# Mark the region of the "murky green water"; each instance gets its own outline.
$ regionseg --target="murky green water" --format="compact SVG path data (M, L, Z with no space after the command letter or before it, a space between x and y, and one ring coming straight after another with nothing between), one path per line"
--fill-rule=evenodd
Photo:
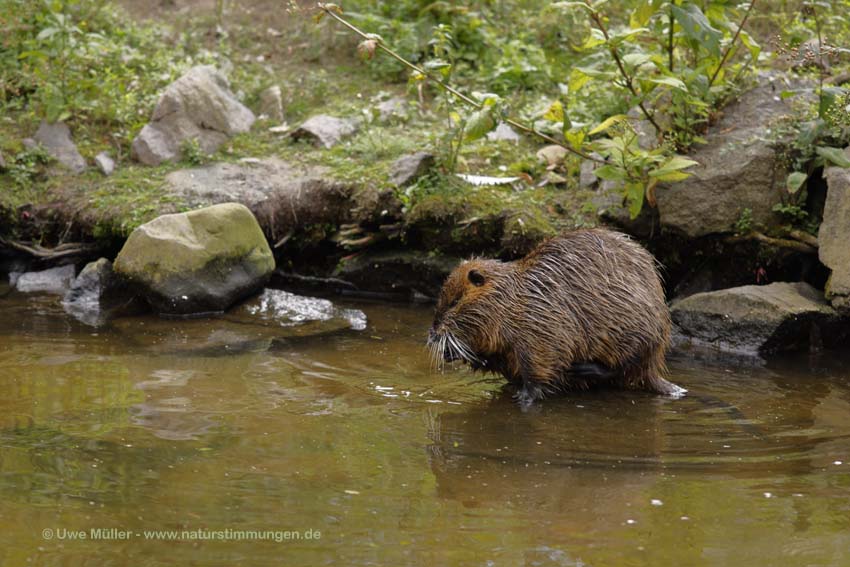
M328 565L850 565L850 364L834 359L788 359L765 368L705 368L691 361L672 359L673 379L695 395L677 401L611 392L548 401L536 411L522 413L501 391L501 382L459 369L442 374L431 372L422 340L430 319L429 309L360 303L370 320L365 331L342 330L313 336L217 321L169 321L148 317L122 320L96 332L65 316L53 297L10 295L0 299L0 566ZM235 540L238 530L271 531L279 541ZM126 540L106 539L108 527L130 532Z

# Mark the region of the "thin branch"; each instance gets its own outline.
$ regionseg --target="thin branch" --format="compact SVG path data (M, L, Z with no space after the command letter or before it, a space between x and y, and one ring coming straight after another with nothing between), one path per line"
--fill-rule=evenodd
M63 257L82 254L90 252L93 248L92 246L80 243L68 243L62 244L52 249L46 248L37 244L25 244L21 242L0 238L0 245L4 245L19 251L25 252L37 258L44 259L55 259Z
M615 45L611 44L608 32L598 12L589 9L591 17L599 28L608 44L609 50L616 63L619 70L625 81L625 85L634 97L638 99L638 107L646 118L652 125L659 135L664 131L655 120L653 114L649 112L639 94L633 83L634 78L628 74L621 59L618 51Z
M708 85L709 89L713 84L735 45L746 22L757 0L751 0L751 1L731 42L725 51L717 67L709 81Z
M443 89L470 106L479 109L483 109L483 104L473 99L454 88L442 80L409 61L385 45L383 40L371 34L367 34L337 14L332 7L324 3L318 3L318 8L364 39L375 41L377 47L407 67L424 77L435 83ZM511 118L503 118L504 122L526 133L534 135L552 144L560 146L572 153L584 159L600 163L606 163L605 161L585 153L548 135Z

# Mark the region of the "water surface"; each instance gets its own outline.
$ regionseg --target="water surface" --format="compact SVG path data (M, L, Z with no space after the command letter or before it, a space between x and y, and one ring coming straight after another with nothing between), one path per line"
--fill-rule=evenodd
M619 391L576 395L521 412L498 380L458 368L433 372L422 341L432 314L428 308L366 303L342 305L363 310L369 319L365 329L278 329L225 320L174 321L148 317L127 318L95 330L64 315L54 296L9 294L0 302L0 566L331 565L653 565L850 565L850 363L839 358L802 356L773 362L766 367L705 365L681 356L671 358L672 379L693 394L678 401ZM279 540L238 541L229 530L276 532ZM129 532L126 540L108 539L107 527ZM199 539L202 530L222 533L214 539ZM79 531L100 539L69 539Z

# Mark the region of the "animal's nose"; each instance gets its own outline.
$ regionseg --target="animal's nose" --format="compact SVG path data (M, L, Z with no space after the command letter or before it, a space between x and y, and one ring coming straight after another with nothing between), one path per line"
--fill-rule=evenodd
M429 330L428 333L428 342L430 343L435 341L437 337L437 333L436 332L435 327L432 326Z

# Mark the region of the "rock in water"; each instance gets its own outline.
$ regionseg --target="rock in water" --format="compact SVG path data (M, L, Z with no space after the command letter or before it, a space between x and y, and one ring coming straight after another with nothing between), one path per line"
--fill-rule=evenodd
M248 131L255 120L253 113L238 101L231 91L227 79L212 66L196 66L166 88L155 109L150 123L146 125L132 143L131 152L133 158L147 165L156 165L179 157L182 143L195 138L204 152L212 153L230 136Z
M318 115L310 118L292 132L291 137L294 139L304 139L309 141L315 145L320 145L326 148L330 148L339 143L343 138L347 137L356 132L358 125L357 121L350 119L345 119L324 115Z
M23 292L33 292L64 293L69 287L75 275L75 267L72 265L66 265L36 272L28 272L18 275L15 279L15 285L18 291Z
M42 121L35 135L35 140L43 146L51 156L73 172L80 173L86 169L86 162L79 152L71 137L70 129L66 124L59 122L52 124Z
M124 281L114 275L112 262L105 258L87 264L72 283L62 302L66 311L80 321L93 326L100 326L113 317L135 314L143 310L144 302L130 290Z
M830 167L824 170L828 188L822 223L818 232L819 256L822 263L833 271L827 284L826 293L833 306L843 314L850 315L850 170L836 167ZM850 153L849 149L844 153Z
M248 208L238 203L225 203L185 213L163 215L137 228L130 236L116 259L114 266L115 272L135 284L148 303L159 313L180 315L221 312L237 301L261 289L274 270L274 258L259 224Z
M808 284L801 282L794 283L778 282L764 286L752 285L696 294L674 302L671 308L671 318L688 340L697 346L708 346L732 353L746 355L764 355L776 352L818 346L820 342L833 343L837 340L839 316L824 300L820 292Z
M266 289L262 294L244 303L226 315L228 320L245 324L279 327L301 327L297 334L313 334L341 329L364 330L367 324L367 317L361 310L336 307L330 300L293 294L282 290Z

